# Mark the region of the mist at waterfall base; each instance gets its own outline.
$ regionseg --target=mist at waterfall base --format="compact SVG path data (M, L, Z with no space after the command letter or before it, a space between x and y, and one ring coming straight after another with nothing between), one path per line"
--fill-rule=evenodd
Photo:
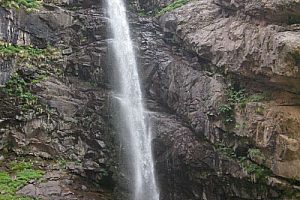
M126 8L123 0L107 0L107 9L109 20L111 36L111 48L113 52L115 78L117 81L117 98L119 105L119 123L118 127L122 127L120 133L122 144L127 152L127 168L130 169L131 181L132 199L137 200L159 200L159 195L155 179L153 158L151 146L152 135L151 132L151 128L147 122L146 111L144 107L143 102L140 82L138 74L136 59L130 34L129 24L126 13Z

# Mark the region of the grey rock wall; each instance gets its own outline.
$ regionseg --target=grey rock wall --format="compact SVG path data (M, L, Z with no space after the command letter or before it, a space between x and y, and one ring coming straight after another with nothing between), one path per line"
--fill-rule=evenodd
M21 156L50 162L46 164L41 164L41 168L52 174L56 174L54 178L45 176L42 183L31 183L18 192L19 195L28 195L35 198L52 199L112 199L112 194L115 182L113 175L116 170L117 163L115 151L115 133L111 125L108 96L106 69L107 69L106 20L101 1L79 2L52 2L47 3L39 10L32 13L28 13L21 10L10 10L0 7L0 40L19 45L31 45L38 48L45 48L49 46L59 49L62 55L55 62L43 63L39 66L28 67L17 57L5 57L0 63L0 85L5 85L12 74L16 72L25 80L31 81L42 74L48 74L43 80L30 85L30 90L38 99L39 104L46 108L46 112L39 113L35 110L23 111L18 103L1 91L0 112L0 147L1 153L8 150L17 158ZM9 156L5 159L14 159Z

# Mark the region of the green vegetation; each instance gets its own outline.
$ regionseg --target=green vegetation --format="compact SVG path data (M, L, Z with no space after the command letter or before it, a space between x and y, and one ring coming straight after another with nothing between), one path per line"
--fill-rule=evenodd
M17 45L1 41L0 42L0 57L6 58L7 57L18 56L16 57L31 59L29 58L39 59L52 58L52 57L57 55L58 53L56 49L52 48L49 47L45 49L41 49L30 46L27 46Z
M28 11L32 10L37 9L41 6L42 2L41 0L1 0L0 2L0 6L2 6L8 8L13 8L18 9L22 8Z
M144 11L146 10L138 10L137 14L142 17L148 16L148 14Z
M7 60L15 59L16 63L16 65L21 65L23 69L24 67L30 68L38 68L39 70L38 69L39 74L37 75L40 77L35 79L44 80L46 75L52 74L56 74L57 75L61 72L59 68L54 66L57 62L53 62L61 58L61 53L58 49L48 46L48 47L44 49L40 49L35 47L29 46L16 45L1 41L0 42L0 58Z
M239 162L243 168L248 174L252 176L254 181L256 182L257 181L264 183L265 183L268 176L272 174L270 170L249 160L253 154L263 156L260 150L258 149L249 149L248 155L245 158L244 156L238 157L235 153L233 149L221 143L218 143L216 146L217 151L222 154L235 160Z
M43 49L36 48L31 46L27 46L15 45L8 43L0 41L0 58L3 58L5 60L13 60L16 66L17 71L11 75L9 80L4 87L0 87L0 92L5 100L6 102L10 102L10 106L14 109L14 112L23 119L29 119L36 115L47 114L53 113L53 110L50 110L47 105L44 105L39 102L39 98L34 94L33 89L35 85L47 79L52 75L61 76L63 71L62 68L56 66L58 62L57 62L61 57L61 52L54 48L50 47Z
M43 55L45 52L45 50L41 49L34 48L30 46L20 46L14 45L7 43L8 44L3 43L5 44L0 44L0 55L2 56L6 55L10 56L17 55L21 55L21 57L30 56L36 56Z
M58 163L60 167L60 168L65 169L66 169L66 167L68 163L68 161L64 159L62 159L58 161Z
M251 148L253 149L249 149L248 152L248 153L251 159L252 158L256 157L263 158L264 157L263 153L259 150L261 149Z
M254 177L254 181L266 182L267 181L267 177L271 175L272 174L270 170L255 163L248 161L243 161L242 164L243 168L247 171L248 174L253 176Z
M180 7L181 7L186 4L190 2L192 0L176 0L176 1L170 4L161 10L157 12L156 16L161 16L166 13L174 10Z
M231 87L228 91L228 101L232 104L244 104L246 100L246 98L245 89L235 90L232 88Z
M234 123L235 122L234 113L234 105L228 104L224 104L219 107L219 111L221 115L223 121L225 125L229 125Z
M18 73L15 73L8 82L3 90L5 93L12 97L16 97L19 104L25 106L26 108L31 107L37 104L37 97L32 94L30 90L30 84L25 81Z
M227 97L228 97L225 103L219 106L219 111L223 121L225 125L229 126L230 125L234 125L235 123L235 109L237 105L241 108L245 108L247 103L252 102L259 102L263 101L267 99L266 95L263 93L258 93L250 95L246 93L245 89L236 90L231 87L227 90ZM257 107L255 111L258 114L263 114L264 110L262 107Z
M13 161L9 163L9 166L10 170L15 171L21 171L25 169L31 169L33 168L33 164L31 162L19 161Z
M0 200L33 200L33 199L29 197L25 197L12 195L1 195L0 193Z
M246 101L246 99L245 90L243 89L237 91L232 88L228 88L227 93L228 97L226 103L220 106L219 109L220 114L225 125L231 125L235 123L235 106L238 104L244 105Z
M32 85L37 83L45 79L45 77L41 75L33 79L28 78L28 79L23 78L20 72L16 72L16 73L12 75L12 76L4 88L0 88L0 92L6 94L7 98L11 100L13 100L15 108L17 108L22 116L26 117L27 115L32 117L33 115L32 114L36 115L41 114L46 114L48 115L54 111L50 109L49 108L49 107L40 103L38 97L32 93L31 89Z
M24 197L16 195L16 192L27 184L29 181L36 180L40 179L44 174L44 172L40 170L34 169L33 164L29 162L21 161L15 161L8 164L8 170L4 171L5 170L0 170L0 200L30 200L33 198L25 197Z
M262 93L261 94L259 93L255 94L253 94L247 97L247 102L260 102L266 100L266 95Z

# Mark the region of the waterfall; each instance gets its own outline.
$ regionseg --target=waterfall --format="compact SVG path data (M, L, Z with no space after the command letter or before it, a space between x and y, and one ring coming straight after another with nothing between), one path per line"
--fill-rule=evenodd
M120 101L121 112L120 115L122 116L126 129L121 132L127 143L130 158L129 158L132 170L132 188L134 192L133 197L136 200L159 200L159 195L154 173L154 167L151 144L152 137L151 132L151 128L147 122L145 109L143 103L141 88L137 69L137 65L132 41L130 35L130 31L126 13L126 9L123 0L107 0L107 7L112 35L112 47L114 55L114 62L117 69L117 76L119 88L118 100Z

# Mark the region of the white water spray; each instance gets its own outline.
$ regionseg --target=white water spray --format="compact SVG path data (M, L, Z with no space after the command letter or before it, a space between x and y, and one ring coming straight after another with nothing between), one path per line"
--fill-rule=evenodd
M134 200L159 200L159 195L155 179L154 170L154 166L151 145L151 128L148 128L146 122L145 111L142 98L142 94L138 74L136 60L130 35L129 26L126 13L126 9L123 0L107 0L107 7L112 35L112 45L114 53L115 63L118 70L118 80L120 87L119 99L121 103L121 114L124 118L126 129L125 137L129 145L133 171L133 180Z

